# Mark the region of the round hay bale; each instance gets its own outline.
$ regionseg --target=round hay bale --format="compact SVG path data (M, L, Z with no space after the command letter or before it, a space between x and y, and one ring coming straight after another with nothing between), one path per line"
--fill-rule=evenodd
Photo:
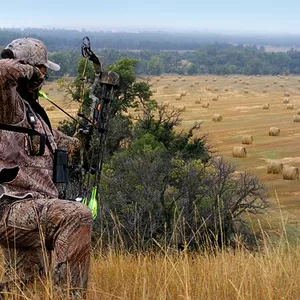
M221 122L222 120L222 116L219 114L214 114L212 118L213 121L216 122Z
M288 98L284 98L283 103L285 104L289 103L290 99Z
M263 105L263 109L269 109L270 106L269 103L267 103Z
M249 135L246 135L242 137L242 142L241 140L242 144L252 144L253 142L253 136Z
M289 166L285 166L283 170L283 179L286 180L298 180L299 178L299 169L297 167Z
M280 129L276 127L271 127L269 130L269 136L279 136L280 134Z
M180 106L178 106L177 109L183 112L186 111L186 106L182 105Z
M300 122L300 115L294 115L293 118L293 122Z
M182 98L184 95L185 97L187 93L188 92L185 91L181 92L181 94Z
M50 105L48 108L47 106L45 110L48 111L54 111L55 110L55 106L54 105Z
M234 147L233 150L232 155L233 153L233 157L244 158L247 156L247 151L245 147L239 146L238 147Z
M279 161L269 161L267 167L267 174L282 174L283 170L283 164Z
M292 104L287 104L286 108L289 109L294 109L294 105Z
M180 95L176 95L175 98L175 100L181 100L182 98L181 93Z
M286 92L285 91L284 96L289 97L290 95L290 93L288 92Z
M201 99L199 100L195 100L195 104L201 104Z
M218 96L214 97L213 96L212 101L218 101Z
M204 103L202 104L202 108L208 108L209 106L209 102Z
M300 110L299 108L296 112L297 115L300 115Z

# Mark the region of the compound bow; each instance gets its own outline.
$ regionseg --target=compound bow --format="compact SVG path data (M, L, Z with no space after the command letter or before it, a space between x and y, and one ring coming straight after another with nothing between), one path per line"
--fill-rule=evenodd
M78 128L79 133L89 134L93 138L99 139L99 145L100 153L97 160L98 160L96 164L94 163L96 147L94 142L91 157L87 174L87 178L83 184L84 185L82 197L77 198L77 202L79 199L91 209L94 219L97 217L100 198L99 193L99 189L102 169L105 146L109 120L111 115L111 105L119 86L119 76L117 73L110 71L103 71L101 62L91 49L89 37L83 37L81 49L82 56L90 60L93 64L95 75L94 81L90 89L89 96L92 102L90 108L89 116L87 117L81 114L78 115L89 121L88 124L85 128ZM92 173L94 176L93 183L90 182L90 177ZM95 164L98 166L94 169Z

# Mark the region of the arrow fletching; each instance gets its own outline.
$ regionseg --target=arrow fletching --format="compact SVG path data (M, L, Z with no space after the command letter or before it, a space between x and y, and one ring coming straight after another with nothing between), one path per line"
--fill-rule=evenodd
M38 96L47 100L50 101L50 100L46 94L43 90L40 90L38 94Z
M88 206L92 213L93 217L94 220L97 216L98 205L97 203L96 196L97 192L97 188L95 186L92 191L91 198L88 204Z

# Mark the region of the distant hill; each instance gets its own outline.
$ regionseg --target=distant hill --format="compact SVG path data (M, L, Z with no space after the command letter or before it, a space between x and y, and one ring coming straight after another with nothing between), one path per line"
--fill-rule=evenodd
M283 49L285 51L291 48L300 48L300 35L290 35L274 34L270 35L264 34L258 35L250 34L240 35L200 32L169 32L161 31L121 32L95 31L56 29L26 28L25 29L9 28L0 28L0 46L5 46L12 40L16 38L29 36L39 38L43 40L50 51L69 51L78 45L84 36L89 36L91 40L94 49L107 49L112 48L120 50L150 50L154 51L169 50L195 50L202 47L200 46L217 43L227 43L235 45L251 45L264 46L268 49Z

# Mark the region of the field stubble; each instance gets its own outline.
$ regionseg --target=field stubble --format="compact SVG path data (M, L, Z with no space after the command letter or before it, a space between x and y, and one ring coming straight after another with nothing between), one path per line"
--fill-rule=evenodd
M294 122L293 118L300 106L300 77L292 76L286 77L280 76L187 76L179 78L175 76L165 76L151 79L155 91L154 97L159 103L168 102L170 106L185 106L185 110L182 114L182 128L186 129L196 121L203 121L199 134L208 133L208 141L213 147L217 155L221 155L236 165L238 171L247 171L258 176L268 189L268 199L274 204L279 198L281 205L287 216L287 224L296 224L300 217L300 208L299 204L300 198L299 180L283 180L282 174L267 174L267 164L269 160L280 160L285 166L294 166L300 168L300 122ZM243 145L247 151L247 157L243 158L232 157L232 151L235 146L242 146L242 138L245 134L253 137L253 144ZM270 213L278 210L274 209L262 217L276 226L278 218L278 213ZM280 129L280 136L269 136L269 130L272 126ZM223 117L221 122L214 122L212 118L214 114L219 114ZM183 91L187 94L176 101L174 97ZM202 103L210 103L206 109L202 107Z

